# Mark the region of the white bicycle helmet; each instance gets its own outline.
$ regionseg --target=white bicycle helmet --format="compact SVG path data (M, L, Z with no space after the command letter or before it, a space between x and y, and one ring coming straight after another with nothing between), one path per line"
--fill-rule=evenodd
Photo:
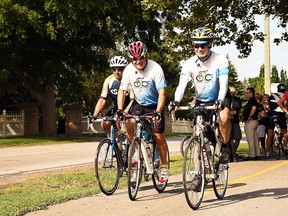
M110 61L110 67L126 67L128 63L125 57L121 56L113 56Z

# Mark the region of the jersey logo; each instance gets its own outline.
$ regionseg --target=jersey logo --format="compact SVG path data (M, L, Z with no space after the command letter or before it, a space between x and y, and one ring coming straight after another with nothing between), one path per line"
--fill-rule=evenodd
M134 82L134 86L137 87L147 87L150 83L150 81L144 81L140 78L139 78Z
M110 91L111 95L117 95L118 91L118 89L111 89Z
M213 76L212 74L206 74L207 71L201 71L200 70L199 75L196 76L196 80L199 82L208 82L212 80Z

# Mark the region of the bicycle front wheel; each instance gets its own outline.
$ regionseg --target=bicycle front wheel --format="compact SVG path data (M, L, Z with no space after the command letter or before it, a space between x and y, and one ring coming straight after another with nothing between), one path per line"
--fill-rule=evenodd
M156 190L160 193L164 191L168 183L168 179L163 183L159 181L159 180L161 176L161 169L160 165L162 164L160 156L158 151L157 146L155 146L153 156L154 154L153 161L153 171L152 178L153 184ZM170 170L170 158L168 146L167 147L167 154L166 158L167 162L168 170Z
M184 157L184 153L186 148L189 143L191 137L192 136L188 135L186 136L181 140L180 147L180 151L183 157Z
M139 187L141 182L142 175L142 171L143 165L142 167L141 144L141 140L138 138L134 138L131 144L129 149L128 162L128 171L127 175L128 179L128 193L129 197L131 200L135 200L138 192Z
M112 144L110 139L104 139L99 143L96 154L95 163L95 170L96 178L98 181L99 187L102 192L107 195L111 195L115 192L117 188L119 183L120 173L117 157L119 154L116 153L117 149L112 150Z
M221 200L222 199L224 198L227 188L228 184L228 163L223 164L218 162L220 161L215 156L214 163L214 168L216 176L213 180L212 179L214 192L217 198Z
M183 182L185 197L187 202L190 207L194 210L198 209L203 199L204 193L205 184L204 169L203 160L201 159L200 144L196 139L192 138L187 146L185 150L183 161Z

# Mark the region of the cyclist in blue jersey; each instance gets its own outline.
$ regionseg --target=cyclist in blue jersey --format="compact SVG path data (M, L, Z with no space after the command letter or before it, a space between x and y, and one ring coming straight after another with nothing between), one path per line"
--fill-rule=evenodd
M154 61L147 58L147 49L145 44L140 41L137 41L130 44L128 48L128 57L132 59L132 61L124 70L120 88L118 94L118 113L121 115L124 104L124 96L130 85L133 90L135 97L131 110L132 110L132 114L137 114L141 115L153 112L157 120L157 127L156 132L154 127L149 128L153 131L155 141L156 141L161 160L161 173L160 182L165 183L168 179L169 173L166 156L167 156L167 144L163 133L165 128L164 113L164 108L166 97L166 88L167 86L163 70L159 64ZM128 139L132 141L134 135L135 121L134 119L130 119L127 124Z
M126 67L128 63L126 58L122 56L115 56L111 58L110 62L110 66L113 71L113 74L107 77L104 82L103 85L100 97L95 107L94 114L94 118L97 118L101 112L104 108L104 107L109 96L112 100L113 104L104 115L105 116L113 116L116 112L118 108L117 103L117 96L121 81L124 68ZM134 96L132 91L128 90L125 96L124 105L123 107L129 109L132 103ZM104 121L106 122L101 122L101 126L104 132L108 135L110 133L110 129L111 123L108 121Z
M214 37L212 30L204 27L201 27L193 30L191 37L194 50L196 55L193 56L184 62L181 72L179 84L176 90L174 99L175 101L176 109L183 97L188 82L192 79L195 89L196 96L195 99L196 104L200 104L203 103L208 105L213 104L217 101L220 101L219 112L219 128L222 138L222 143L221 150L222 154L220 161L224 163L228 163L229 149L228 147L231 130L231 125L229 117L229 114L231 106L231 96L228 89L229 64L227 58L223 55L218 54L212 51L211 49ZM212 135L207 134L208 138L214 139ZM205 117L209 118L209 111Z

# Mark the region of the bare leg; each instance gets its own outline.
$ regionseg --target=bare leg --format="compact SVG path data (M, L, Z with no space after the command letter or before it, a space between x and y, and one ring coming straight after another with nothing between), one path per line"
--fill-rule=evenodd
M267 137L266 142L266 154L269 154L267 155L268 157L271 151L272 138L273 134L273 130L272 129L268 129Z
M229 117L229 110L226 106L224 109L225 110L220 111L219 116L220 114L220 122L219 129L223 140L223 144L225 144L229 143L230 136L231 130L231 123Z
M155 141L156 141L159 154L161 159L162 165L163 166L167 165L167 143L166 141L163 133L155 133L154 136Z
M134 134L136 122L135 119L128 119L126 124L127 134L128 139L130 142L131 143L134 137Z
M110 133L111 123L109 122L101 122L101 126L106 135L109 135Z

